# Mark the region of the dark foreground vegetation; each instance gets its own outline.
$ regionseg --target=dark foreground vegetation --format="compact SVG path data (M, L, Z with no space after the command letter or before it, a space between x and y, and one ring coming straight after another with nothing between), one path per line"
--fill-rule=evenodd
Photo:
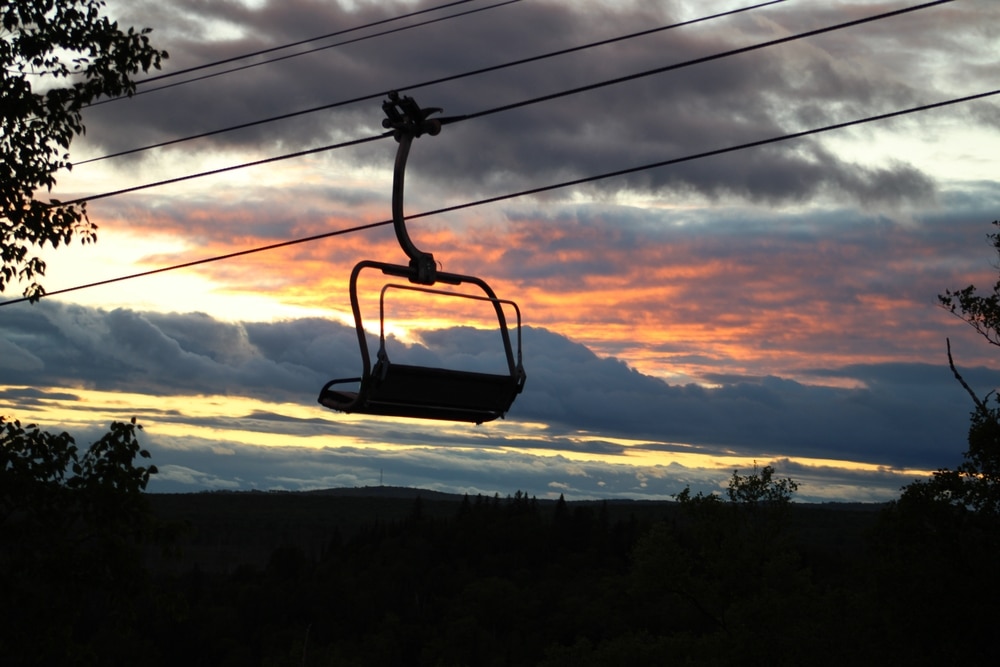
M677 502L539 500L519 491L507 497L464 497L382 487L314 493L220 493L154 496L139 492L156 468L133 465L140 456L134 425L116 424L98 453L80 455L68 441L7 422L5 428L0 545L0 652L6 665L542 665L555 666L618 665L991 664L998 594L996 515L938 502L922 491L885 506L790 504L795 482L774 479L770 467L733 477L725 496L679 494ZM46 467L55 477L22 485L24 460L54 450L63 456ZM58 479L59 466L78 473Z
M858 506L739 507L729 502L700 499L683 503L607 502L541 502L518 491L510 497L382 498L371 488L371 498L296 494L251 494L153 497L153 503L166 518L199 517L185 537L187 558L159 565L174 572L158 576L184 604L184 616L160 621L166 663L193 654L213 664L327 665L553 665L802 664L880 656L893 659L914 636L887 620L896 604L882 604L874 589L880 574L872 566L869 534L878 526L881 508ZM905 646L906 654L923 657L913 646Z

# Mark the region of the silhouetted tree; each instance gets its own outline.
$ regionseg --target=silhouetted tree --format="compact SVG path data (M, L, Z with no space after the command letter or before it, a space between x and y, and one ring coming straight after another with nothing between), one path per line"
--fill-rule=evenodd
M697 493L692 496L689 486L675 496L681 507L675 521L662 521L640 538L633 555L630 588L642 612L638 627L648 632L660 650L659 658L665 662L673 654L698 655L702 664L759 664L766 657L783 656L772 664L801 664L809 661L794 652L808 646L809 630L797 627L806 614L813 592L808 572L800 563L787 530L787 506L798 486L791 478L776 479L771 465L759 469L755 462L753 470L745 476L734 470L726 495Z
M145 579L141 544L159 534L143 492L156 466L135 465L135 459L150 457L136 439L137 423L113 423L108 433L81 453L68 433L53 434L0 417L0 601L0 653L9 664L67 664L114 663L116 655L125 655L142 645L135 623Z
M937 470L930 477L905 486L899 499L889 505L882 514L876 534L879 556L873 586L883 607L883 617L890 615L896 621L885 628L886 643L897 648L892 660L942 664L955 660L952 651L933 637L948 637L947 646L961 646L964 661L973 664L990 662L992 647L983 638L991 633L996 620L995 601L1000 594L1000 579L994 575L996 555L1000 550L1000 404L995 389L980 397L956 368L949 340L947 350L949 368L973 401L968 437L968 447L959 466ZM989 294L981 294L974 285L939 295L939 305L971 325L989 344L1000 346L1000 279ZM1000 232L988 236L995 251L1000 255ZM967 595L970 580L974 582L975 595Z
M730 501L741 507L756 509L760 507L775 508L783 508L789 503L793 495L798 489L798 484L790 478L774 479L774 468L770 465L759 468L755 460L751 472L746 475L740 475L738 469L734 471L727 488L727 495Z
M100 98L131 95L135 90L134 74L158 67L167 54L151 47L147 35L150 29L122 29L103 13L104 0L7 0L0 11L0 93L3 130L0 139L0 291L16 279L29 282L23 294L36 301L45 291L36 279L45 275L45 262L31 253L48 243L55 247L77 237L85 243L96 240L96 227L88 218L85 205L61 205L56 201L45 202L35 197L40 189L52 190L58 170L71 168L68 150L74 137L83 133L82 108Z
M1000 400L995 389L980 397L967 383L955 366L949 340L947 350L949 366L957 380L969 394L973 403L968 438L968 447L962 463L955 469L938 469L930 480L916 482L905 488L901 501L922 502L932 500L1000 518ZM991 345L1000 346L1000 278L994 284L991 293L981 294L973 284L956 291L948 290L938 297L942 307L966 322ZM994 232L987 235L993 248L1000 257L1000 233ZM1000 219L991 223L1000 229Z

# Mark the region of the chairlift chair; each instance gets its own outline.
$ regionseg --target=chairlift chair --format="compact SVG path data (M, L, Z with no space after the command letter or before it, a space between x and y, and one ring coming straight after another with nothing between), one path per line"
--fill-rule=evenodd
M318 402L328 408L347 413L482 423L504 416L523 387L526 377L522 363L520 310L513 301L499 299L491 287L478 277L438 271L432 254L421 251L414 245L407 232L403 212L403 191L405 166L412 140L423 134L437 135L446 119L429 119L430 115L441 110L435 108L421 109L411 98L392 93L382 107L386 114L383 125L392 129L398 143L393 186L393 221L397 239L411 261L406 266L364 259L355 266L350 276L350 297L362 359L362 376L330 380L321 389ZM489 373L392 363L387 353L385 339L385 296L390 289L409 290L433 295L489 302L495 310L507 368L507 373ZM387 276L407 279L410 284L388 283L382 287L379 300L380 326L379 348L373 361L362 319L358 289L358 278L364 269L375 269ZM511 343L504 306L512 307L516 315L516 351ZM435 289L436 282L454 286L473 286L479 289L476 293Z

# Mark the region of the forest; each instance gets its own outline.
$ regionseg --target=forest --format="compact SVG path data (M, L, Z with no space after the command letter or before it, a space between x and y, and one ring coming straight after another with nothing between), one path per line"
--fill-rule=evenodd
M123 504L122 489L143 487L142 472L118 483L116 496L95 493L86 505L56 495L6 512L0 545L2 598L0 648L7 664L120 665L617 665L986 664L993 652L991 637L997 621L997 520L991 513L956 511L917 492L885 505L841 504L811 505L792 502L796 485L755 467L747 476L734 473L727 495L678 494L675 501L542 501L526 493L472 497L384 487L293 493L261 492L160 495L142 493ZM121 426L118 444L131 442L128 425Z

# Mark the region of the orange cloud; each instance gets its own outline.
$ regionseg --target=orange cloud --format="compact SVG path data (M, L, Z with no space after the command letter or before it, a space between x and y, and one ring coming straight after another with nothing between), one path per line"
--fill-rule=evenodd
M655 226L617 221L611 213L592 220L529 217L504 219L482 215L451 215L410 221L410 233L417 246L432 253L446 271L477 275L488 281L502 298L514 299L523 309L525 324L557 330L603 354L620 356L640 369L666 377L704 378L725 365L726 372L755 374L763 366L806 378L810 369L868 361L911 360L941 346L940 328L926 324L935 318L948 319L933 307L935 294L949 284L921 274L919 267L934 258L937 250L920 237L877 228L815 231L813 227L747 230L735 225L728 234L700 226ZM281 302L348 316L348 278L355 263L363 258L406 264L390 225L189 268L233 294L266 295ZM273 219L283 200L260 207L219 204L208 208L150 209L127 215L127 227L174 234L191 242L183 252L145 255L144 267L172 265L385 220L385 205L355 204L339 214L320 213L320 202L304 197L300 214L283 221ZM395 327L422 328L461 324L489 326L489 316L454 302L444 306L396 293L391 298ZM362 287L368 321L373 322L381 276L365 276ZM110 226L125 224L126 215L106 222Z

